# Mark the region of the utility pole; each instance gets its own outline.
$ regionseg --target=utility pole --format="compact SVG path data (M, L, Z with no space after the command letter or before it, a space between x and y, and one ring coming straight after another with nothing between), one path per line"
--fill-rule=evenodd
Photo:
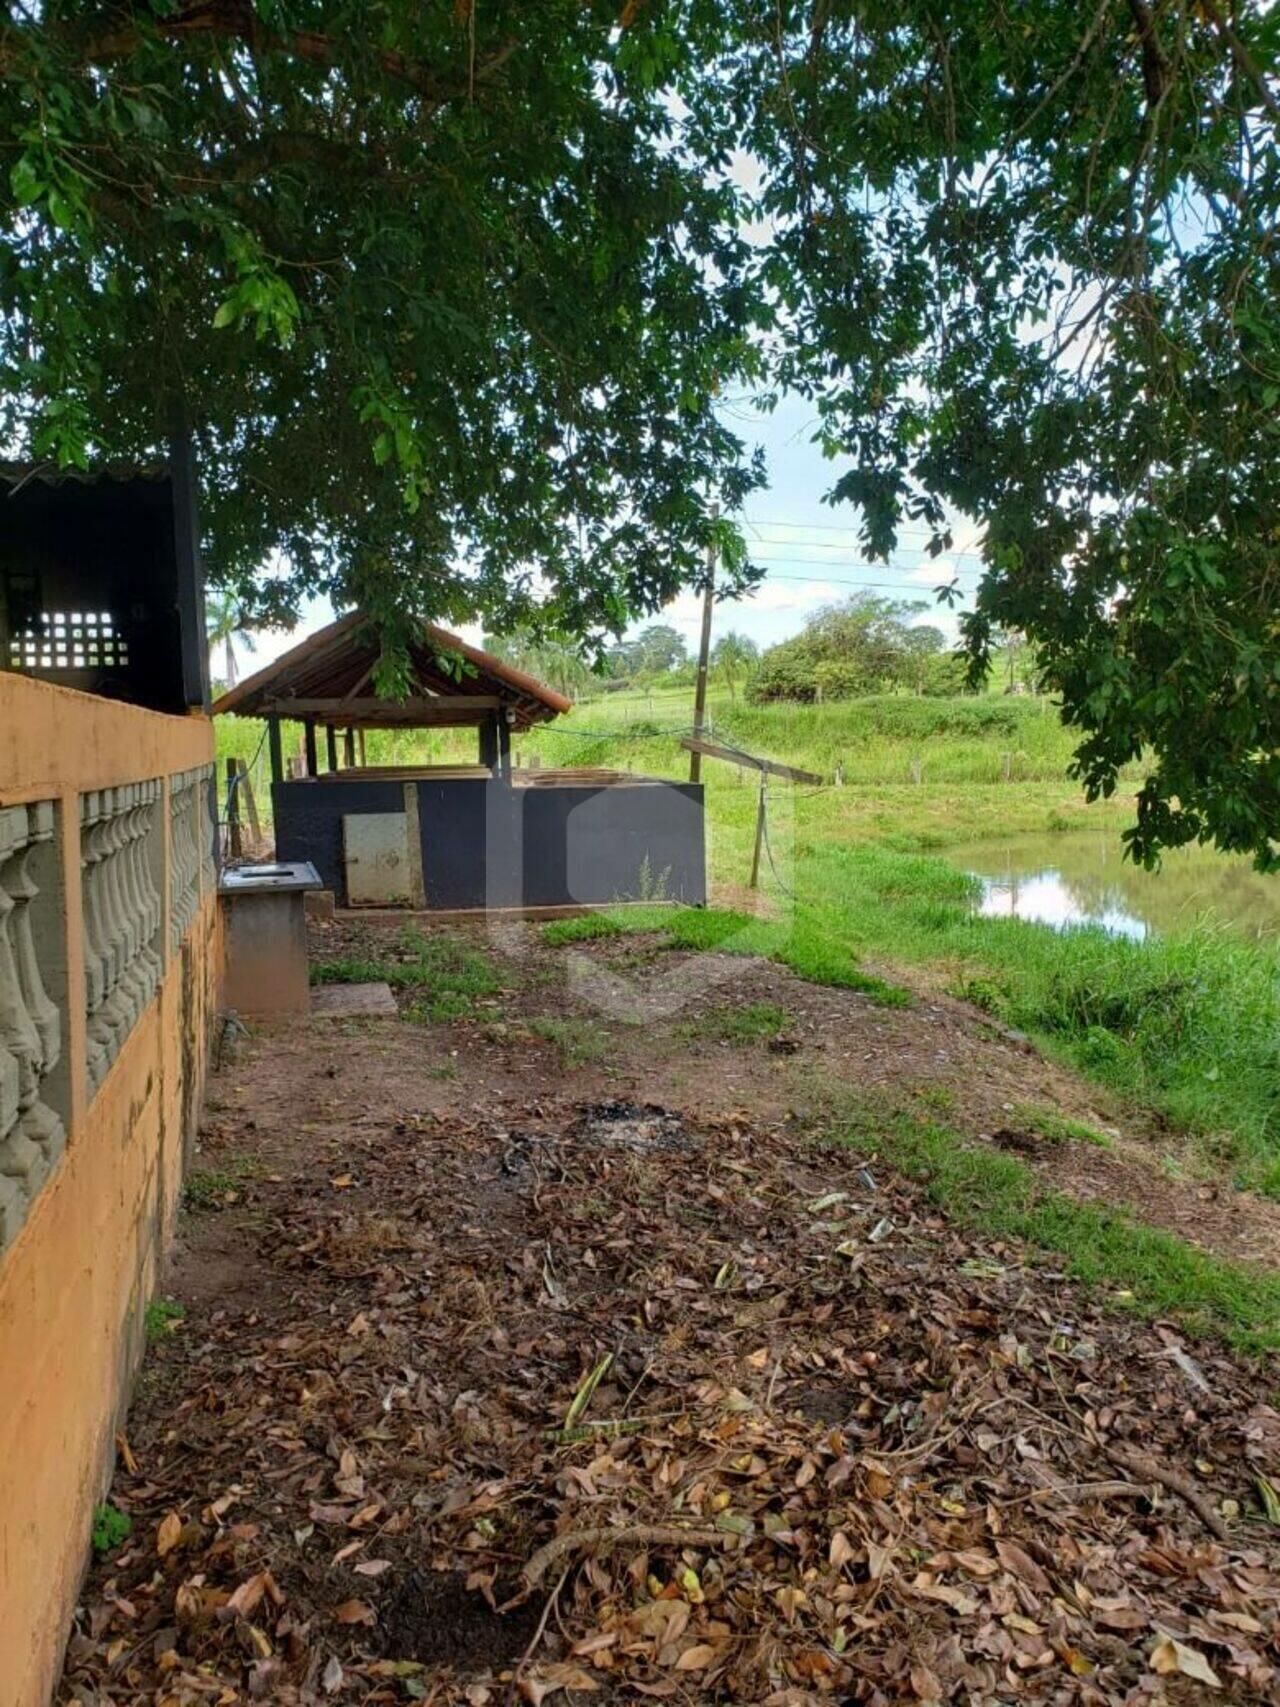
M713 537L707 548L706 582L704 592L698 666L695 691L694 720L694 735L697 740L703 738L705 733L705 716L711 636L716 562L716 549ZM690 783L700 782L701 755L693 750L690 761ZM714 501L711 508L713 522L718 519L719 507Z

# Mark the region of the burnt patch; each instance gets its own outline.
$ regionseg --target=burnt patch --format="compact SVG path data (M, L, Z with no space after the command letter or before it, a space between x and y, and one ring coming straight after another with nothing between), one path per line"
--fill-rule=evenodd
M1046 1147L1046 1141L1042 1135L1025 1129L1001 1128L991 1134L991 1142L998 1148L1004 1151L1029 1156L1036 1156L1043 1152Z
M589 1105L583 1112L573 1136L581 1143L637 1150L689 1150L697 1147L697 1141L680 1116L656 1104L643 1104L618 1100Z

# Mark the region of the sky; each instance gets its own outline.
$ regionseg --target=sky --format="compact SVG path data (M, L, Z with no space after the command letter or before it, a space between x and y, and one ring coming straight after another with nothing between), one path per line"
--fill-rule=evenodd
M748 598L716 604L712 637L732 629L749 636L763 649L798 631L813 612L864 589L888 597L918 599L930 608L917 619L941 628L950 640L957 636L957 613L968 605L979 567L974 529L962 522L953 528L956 550L934 561L926 558L922 528L903 540L890 565L868 564L857 539L856 512L846 505L835 510L821 501L848 464L827 461L811 441L817 420L810 404L786 397L772 415L758 415L747 402L730 408L730 422L748 444L764 446L769 472L769 487L751 496L742 521L753 557L768 568L764 582ZM327 601L315 600L305 606L301 623L291 634L259 632L254 653L241 662L245 673L263 666L334 618ZM696 650L701 620L701 596L693 591L682 594L660 614L635 623L632 634L654 621L668 623L684 636L692 652ZM950 609L935 602L934 590L957 575L966 598ZM477 644L481 636L478 625L460 630L463 638Z

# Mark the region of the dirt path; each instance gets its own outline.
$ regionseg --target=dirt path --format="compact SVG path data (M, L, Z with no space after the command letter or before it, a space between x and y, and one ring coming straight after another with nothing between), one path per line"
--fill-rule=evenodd
M1045 1141L1017 1112L1041 1104L1097 1122L1079 1086L945 999L895 1012L751 961L700 967L642 940L549 951L528 931L508 942L502 984L460 1024L316 1020L255 1035L219 1073L170 1289L187 1313L149 1356L112 1498L134 1518L133 1537L89 1577L59 1700L89 1703L485 1703L931 1701L1175 1702L1270 1699L1277 1683L1280 1559L1258 1502L1257 1476L1280 1478L1280 1423L1254 1370L1218 1349L1132 1322L1019 1249L959 1233L888 1172L824 1141L821 1111L836 1094L917 1104L1057 1169L1082 1145ZM1225 1249L1274 1249L1266 1216L1240 1236L1188 1203L1167 1206ZM1121 1145L1096 1164L1140 1168Z

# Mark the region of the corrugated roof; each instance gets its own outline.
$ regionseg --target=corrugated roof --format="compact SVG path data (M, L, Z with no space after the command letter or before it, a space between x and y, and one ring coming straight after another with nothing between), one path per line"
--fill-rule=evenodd
M158 482L169 478L170 470L166 461L143 464L116 462L86 470L76 467L61 467L53 461L22 461L0 460L0 485L15 491L34 484L51 487L70 484L91 486L107 482L121 484L137 481Z
M410 725L414 722L410 708L376 698L371 682L381 651L374 626L362 612L353 612L308 638L221 696L212 707L214 714L307 716L344 726ZM536 679L436 625L421 621L410 644L410 705L422 701L422 723L451 720L461 724L478 723L498 706L513 713L516 727L526 727L572 709L572 702ZM441 653L459 655L471 667L456 678L441 664ZM431 716L429 701L443 701L440 717ZM328 703L325 711L312 709L317 700ZM468 699L485 701L471 709Z

